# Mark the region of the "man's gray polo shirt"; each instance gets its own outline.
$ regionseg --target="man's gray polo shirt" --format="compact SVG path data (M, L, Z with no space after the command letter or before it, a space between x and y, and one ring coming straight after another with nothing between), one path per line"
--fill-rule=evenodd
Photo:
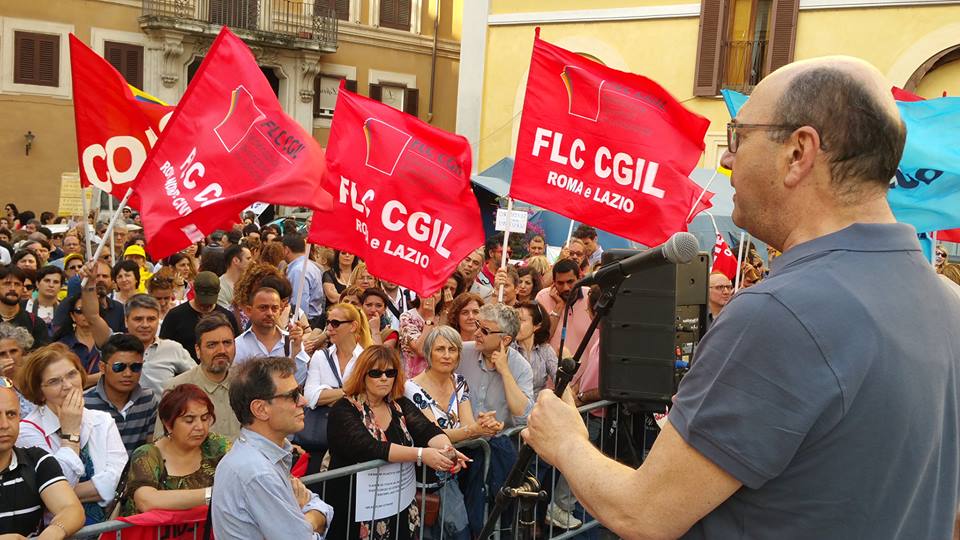
M717 318L700 344L693 366L681 384L668 420L689 444L745 485L687 532L686 538L732 538L823 539L950 538L957 507L958 481L958 371L960 367L960 302L946 291L920 250L914 229L904 224L858 224L791 248L774 262L770 277L755 286L738 292Z
M508 364L510 371L518 385L528 399L528 404L522 416L514 416L510 414L502 377L496 369L486 367L482 356L477 349L475 343L466 342L461 353L461 359L457 372L464 376L470 389L471 405L475 415L488 411L496 411L496 419L501 422L508 428L526 423L526 419L533 405L532 371L528 362L514 349L508 347Z

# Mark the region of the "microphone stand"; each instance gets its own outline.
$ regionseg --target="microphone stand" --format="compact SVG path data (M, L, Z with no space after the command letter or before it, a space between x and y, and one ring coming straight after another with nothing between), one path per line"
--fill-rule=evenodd
M486 540L493 532L501 515L512 500L517 500L520 505L520 522L517 533L519 539L532 539L534 535L534 508L538 502L547 500L547 493L541 490L538 480L528 472L530 462L536 454L532 447L522 442L517 459L495 499L495 504L479 536L479 540ZM577 349L572 358L564 358L559 362L554 393L561 398L567 386L580 367L581 358L598 326L601 319L608 314L613 305L617 293L626 276L616 274L600 285L602 293L596 304L593 317ZM584 279L576 283L568 294L565 302L560 347L560 351L562 356L568 313L576 300Z

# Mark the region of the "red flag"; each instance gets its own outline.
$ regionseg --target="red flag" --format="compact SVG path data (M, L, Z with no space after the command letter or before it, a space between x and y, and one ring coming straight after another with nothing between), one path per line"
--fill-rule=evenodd
M738 270L737 258L732 252L720 233L717 233L717 237L713 252L713 259L711 272L721 272L733 282Z
M171 254L236 220L245 208L256 201L323 210L331 207L331 197L320 185L326 167L322 148L296 121L286 115L250 51L242 41L224 27L214 42L143 168L135 188L141 200L141 212L148 249L155 259Z
M534 44L517 147L510 195L649 246L660 244L677 231L685 230L689 217L710 206L711 193L707 193L692 215L691 210L702 189L688 177L703 151L708 120L689 111L653 81L638 75L615 70L539 39L539 30Z
M891 91L895 100L908 102L923 101L925 98L895 86L891 87Z
M174 109L139 91L135 94L119 72L102 57L88 47L74 35L70 34L71 71L81 186L87 187L91 185L120 198L136 178L148 154Z
M943 241L956 242L960 242L960 229L953 229L947 230L940 231L936 233L936 239L938 242Z
M363 258L372 274L382 276L427 296L439 290L467 254L483 243L483 229L477 202L470 188L471 154L469 144L465 138L438 129L382 103L346 91L341 83L331 128L330 143L327 149L328 172L323 185L329 192L338 194L331 212L315 217L309 236L310 240L353 253Z
M194 540L201 537L205 529L208 509L207 505L202 505L186 510L170 510L158 509L129 516L117 517L119 521L133 524L135 526L125 528L119 531L111 531L100 534L100 540L154 540L160 538L172 540Z

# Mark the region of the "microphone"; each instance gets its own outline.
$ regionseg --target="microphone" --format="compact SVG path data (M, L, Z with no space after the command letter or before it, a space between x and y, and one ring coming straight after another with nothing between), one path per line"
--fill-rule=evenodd
M699 251L699 243L695 235L688 232L677 232L661 245L604 266L585 276L579 283L584 286L607 283L613 280L626 278L635 272L643 268L663 264L686 264L692 261L697 255Z

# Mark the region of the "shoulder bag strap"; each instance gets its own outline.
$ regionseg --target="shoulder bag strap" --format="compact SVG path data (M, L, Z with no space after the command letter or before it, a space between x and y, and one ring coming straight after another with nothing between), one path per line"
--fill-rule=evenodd
M334 376L337 380L341 388L343 387L343 382L339 373L338 367L329 352L329 349L323 349L324 355L332 371Z

